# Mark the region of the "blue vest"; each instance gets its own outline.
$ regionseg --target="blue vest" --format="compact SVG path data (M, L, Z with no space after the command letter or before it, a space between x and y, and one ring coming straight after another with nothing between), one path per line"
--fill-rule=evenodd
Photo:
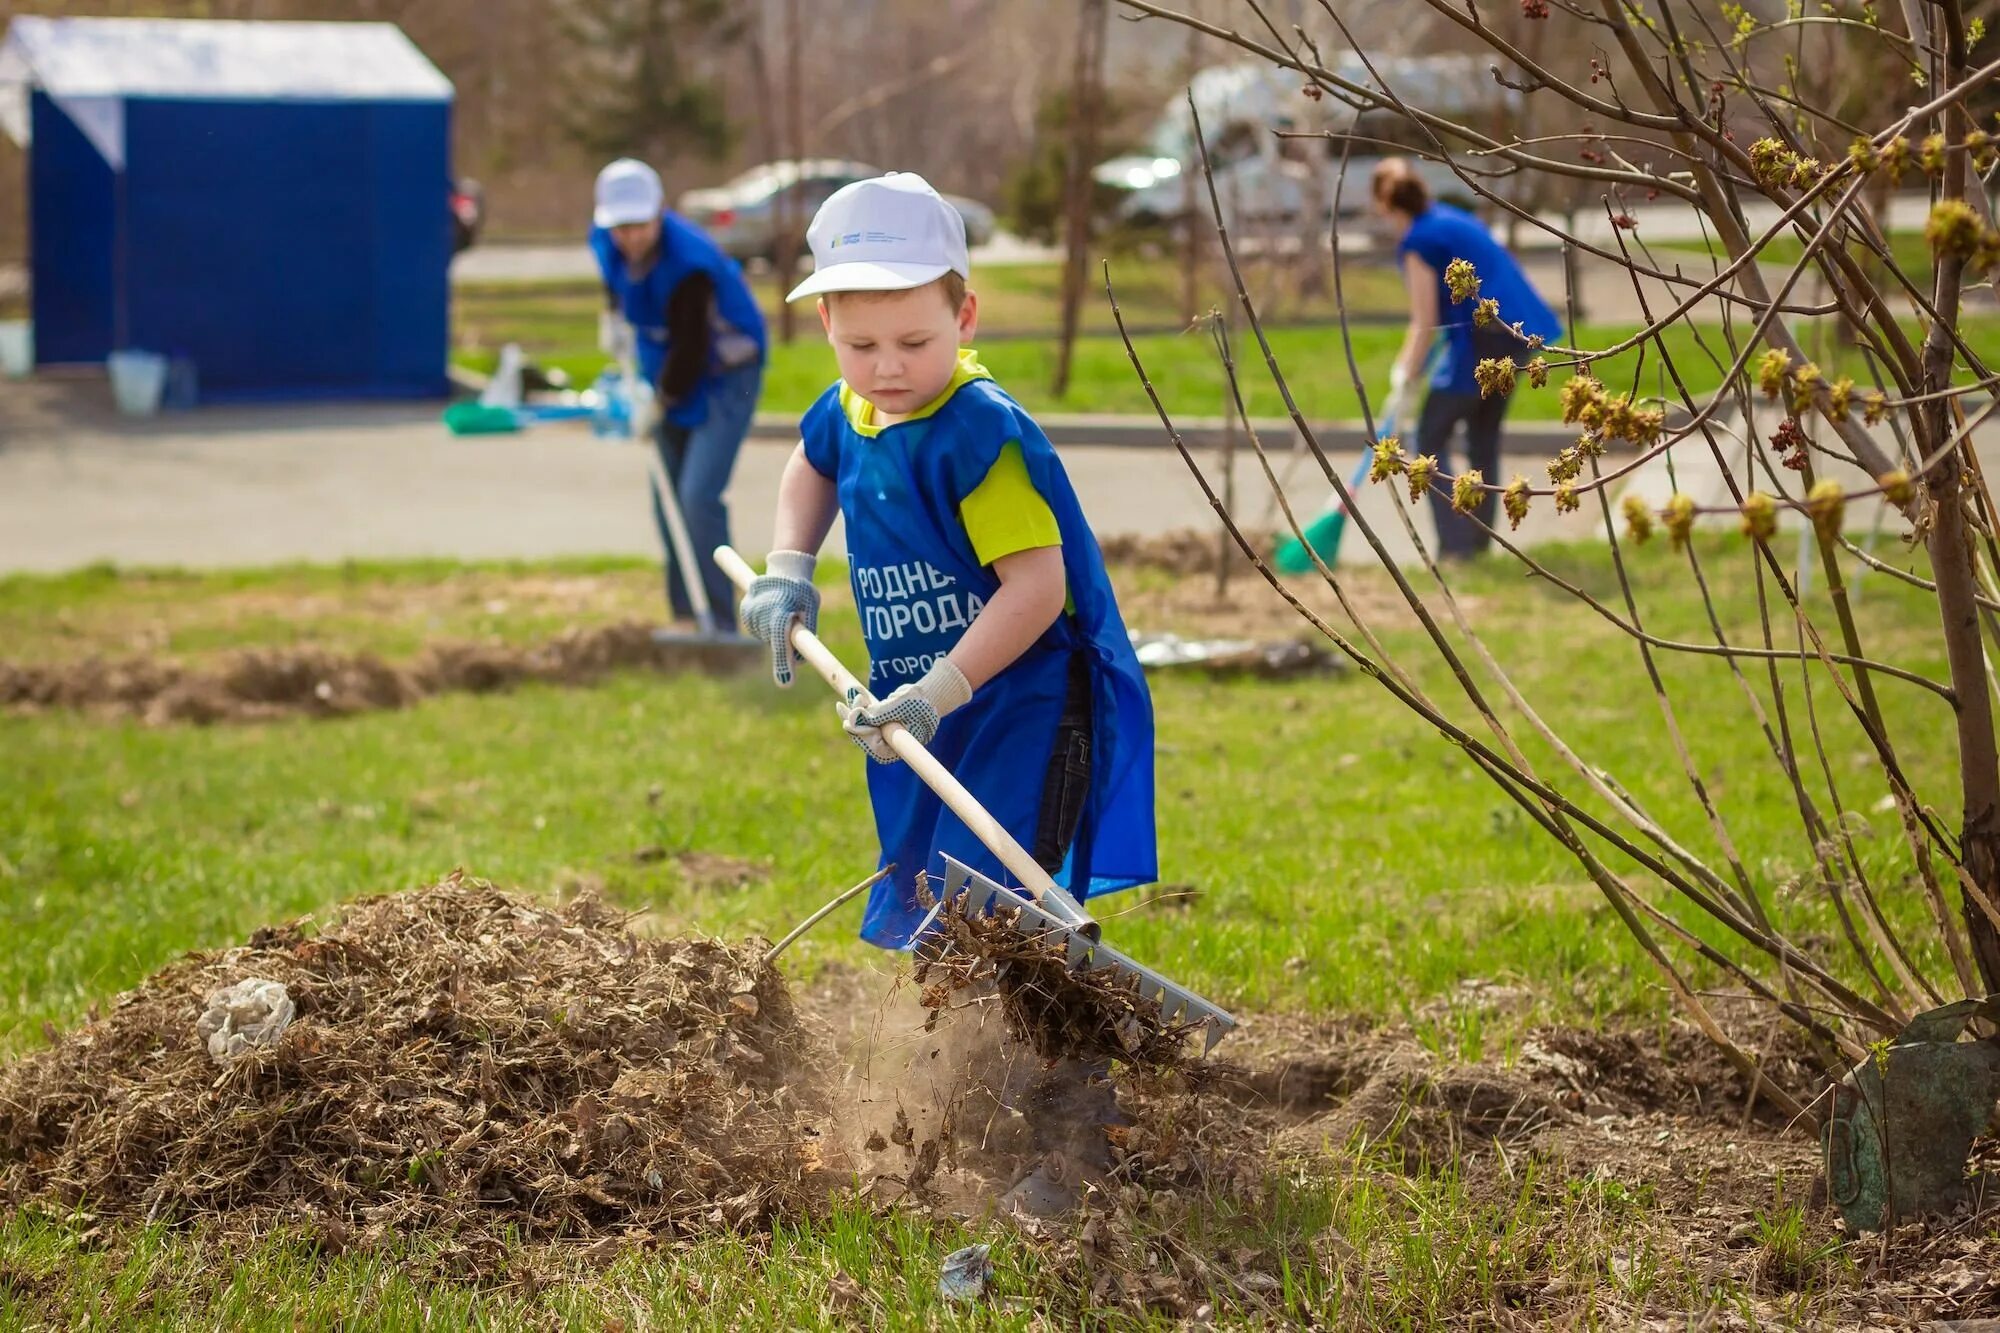
M1074 653L1086 656L1092 693L1092 781L1069 860L1055 878L1080 899L1156 879L1152 704L1092 533L1054 449L1028 414L988 378L962 383L936 411L865 436L849 423L835 385L805 414L801 428L807 461L836 484L850 561L850 577L870 658L868 689L878 698L918 678L953 647L1000 584L991 568L980 565L959 515L959 505L984 479L1007 442L1019 442L1030 479L1058 520L1072 609L1023 654L942 722L930 750L1030 852ZM906 765L865 762L883 865L895 864L896 874L873 889L860 934L885 949L906 947L923 914L916 893L917 873L926 870L941 889L944 853L1004 884L1013 878Z
M607 229L593 227L588 238L606 288L615 296L620 311L635 330L639 374L657 385L667 355L666 311L670 298L683 279L697 271L710 275L716 296L710 314L711 347L708 368L694 392L665 412L666 419L684 427L698 426L706 418L708 398L723 372L763 361L767 343L763 316L735 260L728 258L705 232L669 210L662 213L662 230L656 261L648 272L635 281Z
M1554 341L1561 335L1561 322L1532 286L1516 260L1475 217L1450 205L1434 203L1415 219L1398 246L1398 256L1414 252L1436 273L1438 315L1446 346L1432 377L1431 388L1466 393L1477 392L1472 336L1476 299L1489 298L1496 300L1503 323L1521 323L1527 334ZM1454 303L1443 275L1450 262L1462 258L1472 263L1481 282L1477 298Z

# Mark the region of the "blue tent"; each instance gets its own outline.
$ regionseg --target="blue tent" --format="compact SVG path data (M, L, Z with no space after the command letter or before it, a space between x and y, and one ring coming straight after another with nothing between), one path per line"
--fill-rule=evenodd
M40 364L101 362L111 350L133 348L193 360L204 400L428 396L447 391L451 84L393 24L17 18L0 48L0 125L27 148L35 353Z

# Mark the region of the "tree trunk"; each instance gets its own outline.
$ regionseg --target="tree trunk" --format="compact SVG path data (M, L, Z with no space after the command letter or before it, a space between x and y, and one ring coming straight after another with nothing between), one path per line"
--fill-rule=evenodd
M772 261L776 277L779 306L779 336L782 343L791 344L796 334L795 312L786 298L796 271L796 259L807 222L799 215L800 185L781 191ZM805 156L801 89L799 0L786 0L784 15L786 56L785 103L789 157L796 163L802 163Z
M1182 223L1181 313L1184 326L1191 325L1199 313L1199 278L1201 238L1206 228L1198 222L1199 215L1196 174L1191 163L1182 163ZM1187 30L1183 75L1184 86L1190 87L1199 69L1199 30L1191 25ZM1189 0L1190 11L1198 11L1198 0Z
M1971 447L1968 440L1944 455L1923 478L1932 506L1932 527L1928 546L1937 585L1950 679L1954 690L1962 801L1961 863L1969 884L1962 885L1962 912L1986 993L2000 993L2000 930L1975 900L1973 890L2000 905L2000 763L1976 600L1975 554L1965 513L1964 466L1958 452ZM1955 352L1949 334L1958 322L1965 265L1963 258L1947 254L1938 258L1933 298L1938 315L1922 346L1923 388L1932 394L1949 387ZM1950 401L1940 398L1920 406L1918 439L1926 457L1942 448L1954 426ZM1944 23L1943 76L1953 81L1964 79L1964 34L1949 15ZM1970 184L1965 153L1947 155L1941 198L1965 199ZM1943 114L1940 127L1957 142L1970 127L1962 102ZM1913 15L1913 35L1924 32Z
M1066 393L1082 297L1087 275L1092 180L1089 169L1095 154L1107 10L1105 0L1081 0L1072 99L1072 122L1065 191L1065 265L1061 304L1061 325L1051 392L1059 398Z

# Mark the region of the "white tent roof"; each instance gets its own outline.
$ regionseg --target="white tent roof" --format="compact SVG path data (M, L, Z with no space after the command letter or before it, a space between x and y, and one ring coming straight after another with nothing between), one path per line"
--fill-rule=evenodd
M451 83L395 25L384 23L307 22L15 17L0 48L0 126L18 143L28 142L27 92L35 88L47 93L75 120L114 168L123 168L123 99L445 101L454 95Z

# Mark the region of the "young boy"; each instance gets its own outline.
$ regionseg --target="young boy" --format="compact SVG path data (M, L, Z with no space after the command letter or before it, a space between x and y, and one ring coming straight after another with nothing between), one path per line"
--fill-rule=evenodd
M1055 450L1029 415L993 381L969 348L977 317L962 216L917 174L895 173L845 186L822 206L807 233L816 270L788 299L814 295L842 377L802 418L802 438L781 479L772 551L739 610L745 628L771 644L776 682L788 686L794 669L786 637L792 619L816 627L815 557L837 510L844 520L851 581L871 662L867 689L877 702L836 705L848 734L869 753L868 783L883 863L898 871L873 890L860 933L882 948L906 948L923 914L915 892L919 871L941 886L944 853L1004 884L1012 881L998 861L893 753L879 731L886 721L903 723L1076 899L1153 881L1156 873L1151 701L1090 529Z

